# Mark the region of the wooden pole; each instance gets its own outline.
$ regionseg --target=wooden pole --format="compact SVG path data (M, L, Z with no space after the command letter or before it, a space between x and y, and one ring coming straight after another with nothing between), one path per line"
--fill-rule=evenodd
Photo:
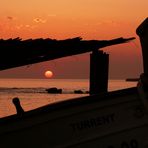
M109 54L106 54L105 52L98 50L94 50L90 56L90 91L89 89L90 94L96 94L103 93L108 91L108 80L109 58Z

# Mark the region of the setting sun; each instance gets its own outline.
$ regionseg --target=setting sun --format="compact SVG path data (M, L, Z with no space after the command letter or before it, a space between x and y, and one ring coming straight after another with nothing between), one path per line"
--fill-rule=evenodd
M46 78L51 78L53 76L53 72L49 70L44 73L44 74Z

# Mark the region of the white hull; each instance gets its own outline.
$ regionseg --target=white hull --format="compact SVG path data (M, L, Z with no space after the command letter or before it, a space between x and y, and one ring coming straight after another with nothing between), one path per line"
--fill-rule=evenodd
M113 92L102 95L96 95L67 101L62 103L51 105L44 107L31 111L25 113L24 117L13 116L6 118L0 120L0 147L5 148L13 147L16 148L20 147L23 148L50 148L84 148L127 148L125 147L134 148L144 148L148 147L148 116L145 111L142 103L138 95L136 88L130 88L130 89Z

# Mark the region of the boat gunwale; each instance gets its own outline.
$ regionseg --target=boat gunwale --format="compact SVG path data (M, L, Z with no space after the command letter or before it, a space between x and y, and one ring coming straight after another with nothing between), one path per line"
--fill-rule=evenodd
M29 118L33 116L43 115L47 113L52 113L52 112L64 109L67 109L72 107L84 105L91 104L96 102L100 102L105 101L112 99L117 99L117 97L124 96L132 94L136 92L137 94L137 87L132 87L130 88L129 88L113 91L105 93L103 93L92 95L86 96L75 98L68 100L63 101L50 104L45 105L35 109L24 112L24 114L23 116L19 116L16 114L15 114L5 117L0 118L0 124L7 123L9 124L11 122L12 124L13 120L15 122L28 118Z

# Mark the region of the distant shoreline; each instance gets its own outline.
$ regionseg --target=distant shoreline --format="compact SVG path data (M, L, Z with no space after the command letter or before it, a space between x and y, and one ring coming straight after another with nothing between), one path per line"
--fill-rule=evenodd
M139 80L139 78L127 78L126 81L134 82Z

